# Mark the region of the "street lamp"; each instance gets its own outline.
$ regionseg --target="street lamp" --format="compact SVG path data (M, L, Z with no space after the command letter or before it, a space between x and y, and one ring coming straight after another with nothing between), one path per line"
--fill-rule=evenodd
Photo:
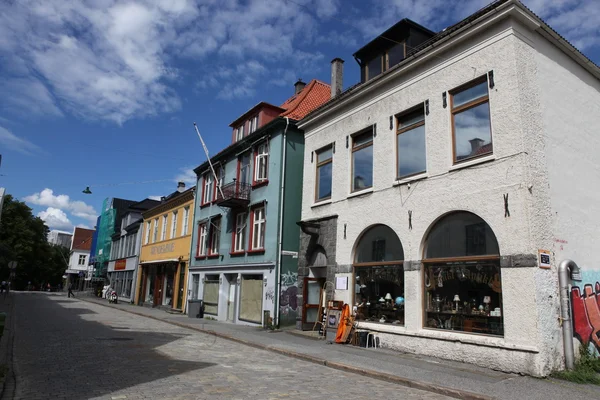
M90 189L88 185L82 192L82 193L87 194L92 194L91 190Z

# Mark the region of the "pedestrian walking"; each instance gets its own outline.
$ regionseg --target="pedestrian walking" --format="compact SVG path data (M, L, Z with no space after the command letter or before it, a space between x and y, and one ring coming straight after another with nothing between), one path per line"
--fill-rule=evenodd
M73 288L73 287L72 283L69 283L68 290L68 298L72 297L71 296L75 297L72 290Z

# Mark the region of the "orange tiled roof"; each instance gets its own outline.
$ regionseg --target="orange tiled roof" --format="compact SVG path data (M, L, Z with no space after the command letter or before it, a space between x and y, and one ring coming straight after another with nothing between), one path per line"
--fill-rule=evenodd
M331 96L331 90L330 85L318 80L312 79L300 93L291 97L283 103L280 107L286 110L279 115L283 117L288 117L295 120L300 120L313 110L320 106L329 100Z
M72 250L91 250L91 243L94 230L87 229L76 227L74 233L72 241Z

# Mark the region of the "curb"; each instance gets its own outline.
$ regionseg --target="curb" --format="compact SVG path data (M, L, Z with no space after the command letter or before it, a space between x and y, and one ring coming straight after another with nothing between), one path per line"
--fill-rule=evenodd
M468 400L494 400L494 397L484 395L458 389L449 388L425 382L417 381L385 373L372 370L364 369L341 363L330 361L317 357L249 341L225 334L206 329L199 328L194 326L149 315L130 310L123 309L110 305L82 298L79 298L79 300L113 309L177 326L183 328L211 335L251 347L277 353L289 357L298 359L325 366L331 368L372 378L416 389L435 393L459 399Z

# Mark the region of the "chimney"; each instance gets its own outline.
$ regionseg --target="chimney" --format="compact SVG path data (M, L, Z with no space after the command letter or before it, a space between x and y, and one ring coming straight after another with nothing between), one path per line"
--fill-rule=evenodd
M479 138L475 138L470 140L469 141L471 145L471 154L475 154L481 147L484 142L485 141Z
M180 181L177 186L177 191L180 193L184 191L185 189L185 183Z
M331 62L331 98L335 97L341 93L343 89L343 65L344 61L340 58L334 58Z
M306 85L307 84L301 81L303 80L299 79L298 80L294 85L295 89L295 95L299 94L304 88Z

